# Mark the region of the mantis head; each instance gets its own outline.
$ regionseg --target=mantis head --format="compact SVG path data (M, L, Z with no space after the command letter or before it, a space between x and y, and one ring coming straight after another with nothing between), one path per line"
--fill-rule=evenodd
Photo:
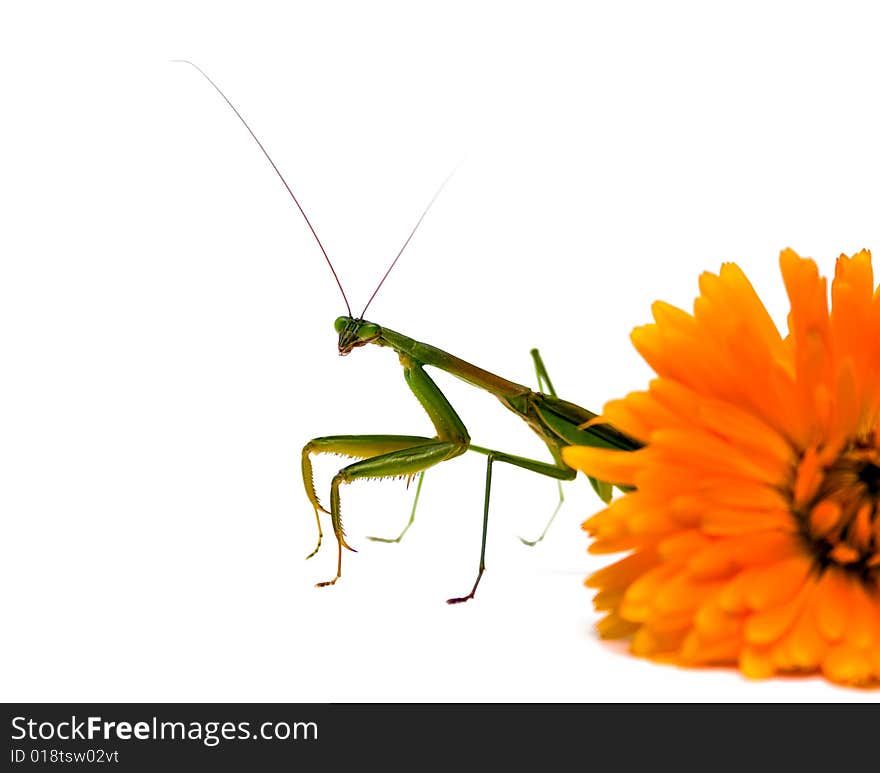
M381 328L377 325L359 318L355 319L349 316L340 316L334 323L335 330L339 334L338 349L340 356L344 356L350 353L354 348L363 346L375 340L381 336Z
M454 172L447 177L437 190L381 279L358 317L353 318L351 308L341 282L327 252L299 201L258 137L236 107L214 81L197 65L187 60L173 60L190 65L198 71L219 94L238 118L255 142L277 175L312 234L333 276L345 304L348 315L339 317L335 322L335 329L339 335L338 348L340 355L347 355L355 348L371 342L381 337L382 331L380 327L363 319L365 313L416 232L422 221Z

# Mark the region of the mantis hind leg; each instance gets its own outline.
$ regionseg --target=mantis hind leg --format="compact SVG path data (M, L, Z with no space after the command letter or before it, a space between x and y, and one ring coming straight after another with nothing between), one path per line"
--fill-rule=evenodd
M537 348L530 349L530 351L535 367L539 391L544 392L554 397L558 397L544 365L543 361Z
M540 474L557 479L557 481L573 479L577 475L574 470L563 465L555 465L477 446L471 445L470 450L487 455L487 467L484 502L482 531L480 555L477 577L471 591L467 595L448 599L446 603L453 604L461 603L473 599L485 569L485 555L492 473L492 464L497 461L504 462Z
M544 392L554 397L558 396L557 395L546 369L538 349L533 347L530 351L534 364L539 391ZM528 540L521 536L519 538L522 543L528 546L533 547L543 540L564 502L564 495L561 482L557 481L558 499L556 506L540 535L535 540Z

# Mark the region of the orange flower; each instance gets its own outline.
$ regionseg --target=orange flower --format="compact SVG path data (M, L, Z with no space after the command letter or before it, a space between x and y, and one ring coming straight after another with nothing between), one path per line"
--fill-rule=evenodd
M592 575L586 585L599 589L594 605L605 614L598 627L603 638L630 637L633 653L686 665L735 664L748 676L820 672L834 682L863 686L880 684L880 288L875 289L869 252L838 258L828 310L827 287L814 262L786 249L779 260L791 307L788 336L783 339L743 272L734 264L724 264L718 275L703 273L693 315L658 301L652 309L656 322L633 331L632 343L658 375L648 389L608 403L601 418L647 444L639 451L623 452L573 446L564 450L564 461L592 476L634 488L583 524L594 538L591 553L629 551L629 555Z

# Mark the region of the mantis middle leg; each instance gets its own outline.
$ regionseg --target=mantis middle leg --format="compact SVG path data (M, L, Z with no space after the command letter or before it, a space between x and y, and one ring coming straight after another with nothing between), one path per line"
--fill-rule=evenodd
M485 490L480 557L477 576L471 591L467 595L448 599L447 603L452 604L461 603L474 598L475 593L485 569L485 554L492 473L492 466L494 462L499 461L560 480L573 480L576 476L576 471L564 465L561 461L556 465L526 458L482 447L471 445L470 450L487 455L487 468Z

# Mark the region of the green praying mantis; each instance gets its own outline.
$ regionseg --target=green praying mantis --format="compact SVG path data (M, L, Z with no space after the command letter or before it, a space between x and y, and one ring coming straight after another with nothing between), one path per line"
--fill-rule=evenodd
M326 436L313 439L303 447L301 463L304 489L316 515L318 543L307 559L317 554L323 542L321 515L328 515L337 544L337 573L332 579L317 583L317 587L333 586L341 577L343 548L355 551L347 542L342 524L340 487L363 479L418 478L410 519L400 534L394 539L370 537L381 542L399 542L413 522L426 469L471 451L487 457L480 557L476 579L468 594L447 599L447 603L456 604L473 599L485 569L485 554L493 464L499 461L557 480L559 498L554 511L537 540L521 540L531 546L542 540L564 501L561 482L575 479L576 471L564 463L561 450L570 444L631 451L642 444L608 424L595 422L597 414L558 397L537 348L531 350L537 377L538 391L501 377L431 345L416 340L365 319L366 312L447 181L442 184L428 204L359 315L355 317L337 273L312 224L283 175L245 119L216 83L198 66L187 60L174 60L191 65L211 84L241 121L277 175L310 230L340 290L348 314L335 319L339 355L345 356L366 345L391 348L397 355L408 387L426 412L436 433L433 437L391 434ZM494 396L521 419L540 437L552 458L552 464L473 444L465 424L425 368L438 368ZM319 454L334 454L358 459L337 472L330 485L329 510L320 502L314 482L312 456ZM607 503L612 497L613 483L590 478L593 489Z

